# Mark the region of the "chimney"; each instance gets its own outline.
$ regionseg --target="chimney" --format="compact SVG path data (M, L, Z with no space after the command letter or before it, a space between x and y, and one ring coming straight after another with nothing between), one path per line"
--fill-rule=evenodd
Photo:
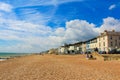
M102 36L103 34L104 33L99 34Z
M115 32L114 28L112 31L113 32Z
M107 32L107 30L104 30L104 32Z

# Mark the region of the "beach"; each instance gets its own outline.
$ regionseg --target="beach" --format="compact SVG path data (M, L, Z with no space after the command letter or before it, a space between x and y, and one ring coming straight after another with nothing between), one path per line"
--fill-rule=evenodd
M87 60L85 57L85 55L28 55L30 56L25 56L17 58L14 58L3 61L0 62L0 80L119 80L120 78L120 61L107 61L91 60Z

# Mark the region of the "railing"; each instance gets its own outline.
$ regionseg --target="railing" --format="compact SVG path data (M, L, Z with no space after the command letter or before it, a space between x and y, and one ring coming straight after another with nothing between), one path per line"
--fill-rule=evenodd
M102 55L104 58L104 60L120 60L120 54L102 54Z

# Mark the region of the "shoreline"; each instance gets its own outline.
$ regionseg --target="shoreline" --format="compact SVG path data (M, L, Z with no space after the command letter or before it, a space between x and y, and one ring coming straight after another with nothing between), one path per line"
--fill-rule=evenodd
M23 53L17 53L18 54L20 55L16 55L16 54L15 52L15 55L8 55L2 56L4 55L1 56L0 54L0 61L5 61L9 59L22 57L32 55L32 53L26 54L28 53L24 54L25 53L21 54ZM5 54L6 54L6 53L5 52ZM11 54L11 53L10 52L10 54Z
M0 63L2 61L6 61L8 59L0 59Z
M1 61L5 61L9 59L11 59L7 57L5 58L1 58L0 56L0 63Z
M30 56L28 55L20 55L18 56L12 56L4 57L0 56L0 62L9 60L10 59L18 58L26 56Z

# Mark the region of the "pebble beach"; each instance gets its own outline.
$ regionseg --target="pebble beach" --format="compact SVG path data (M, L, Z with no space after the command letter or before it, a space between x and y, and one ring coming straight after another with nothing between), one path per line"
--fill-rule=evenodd
M0 80L120 80L120 61L105 61L91 60L87 60L84 55L28 55L30 56L25 56L18 58L9 59L4 61L0 61Z

